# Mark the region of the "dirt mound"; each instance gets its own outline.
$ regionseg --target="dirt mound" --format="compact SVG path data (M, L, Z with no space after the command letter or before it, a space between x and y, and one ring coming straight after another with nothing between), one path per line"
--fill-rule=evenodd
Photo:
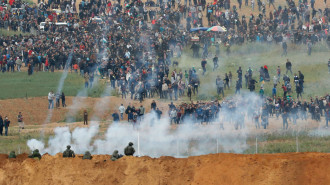
M330 154L318 153L288 153L284 154L265 154L251 155L229 154L215 154L178 159L171 157L149 158L151 157L125 157L115 161L111 161L109 155L94 155L92 160L82 160L80 155L73 159L63 159L60 154L53 156L45 154L41 160L29 159L25 154L18 157L18 159L5 159L6 155L0 155L0 184L4 185L15 184L33 184L37 185L52 184L117 184L137 185L156 184L173 184L177 185L192 184L199 184L203 185L212 184L286 184L329 184L330 180L328 173L329 169ZM24 161L21 157L25 157Z

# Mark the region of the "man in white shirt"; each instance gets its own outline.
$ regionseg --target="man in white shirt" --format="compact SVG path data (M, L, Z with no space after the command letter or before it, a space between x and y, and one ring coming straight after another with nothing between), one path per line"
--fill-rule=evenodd
M123 115L125 111L125 108L122 103L120 107L119 106L120 117L121 115L121 120L123 120Z
M54 91L50 91L48 95L48 100L49 102L48 109L53 109L53 104L54 106L53 101L55 96L53 92Z
M170 124L172 124L172 120L175 125L176 121L177 112L175 108L173 108L170 113L170 117L171 119Z

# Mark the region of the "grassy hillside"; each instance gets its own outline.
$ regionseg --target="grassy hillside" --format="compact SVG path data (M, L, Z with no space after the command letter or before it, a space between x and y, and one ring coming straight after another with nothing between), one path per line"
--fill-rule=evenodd
M55 92L62 74L61 72L50 73L46 72L37 72L30 76L28 76L27 72L20 72L10 73L0 73L0 86L2 90L0 94L0 99L19 98L32 97L47 96L48 92L52 90ZM69 73L66 79L64 84L63 91L67 96L76 96L79 91L84 87L84 79L77 74L73 73ZM95 88L89 90L89 96L96 97L100 96L104 88L104 84L98 83Z
M307 98L311 96L320 96L330 92L330 74L328 73L327 62L330 56L328 48L324 45L315 45L313 49L314 51L311 56L308 57L305 46L289 47L287 56L283 57L281 56L282 50L280 46L263 44L248 44L241 46L235 46L231 49L231 53L228 57L222 47L219 59L219 67L216 71L212 71L213 67L214 47L211 47L211 55L209 52L209 57L207 60L207 73L202 77L201 63L201 59L192 58L192 52L190 49L186 49L184 54L179 60L178 58L179 64L177 71L183 70L181 71L187 70L192 67L196 68L199 74L201 82L200 93L197 99L206 99L217 98L215 80L218 74L224 79L225 74L231 71L233 75L232 86L231 90L225 90L225 95L231 94L235 93L235 83L238 78L236 72L240 65L243 71L243 90L249 90L244 87L245 83L244 75L249 66L253 69L253 77L257 80L259 80L259 70L261 66L267 65L268 67L271 80L270 82L265 82L264 87L266 95L271 95L271 91L273 86L273 77L276 73L277 66L280 66L282 71L282 77L286 73L285 65L287 58L291 61L293 66L292 68L293 74L298 73L299 69L305 76L305 86L303 98ZM278 86L277 92L282 96L283 92ZM260 83L258 83L256 87L257 93L260 89ZM291 79L293 83L293 75L288 73ZM296 98L296 93L291 94ZM294 85L292 82L293 92L294 90Z

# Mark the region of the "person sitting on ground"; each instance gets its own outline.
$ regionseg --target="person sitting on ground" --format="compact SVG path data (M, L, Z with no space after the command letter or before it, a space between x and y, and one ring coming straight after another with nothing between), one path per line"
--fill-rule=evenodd
M112 161L115 161L123 156L124 155L119 154L118 151L119 150L115 150L112 155L111 158Z
M40 154L38 149L34 150L32 154L27 157L31 158L37 158L41 159L41 154Z
M86 151L83 157L83 159L87 159L91 160L92 158L92 156L90 152L88 151Z
M11 151L8 158L16 158L16 156L15 151Z
M133 156L134 152L135 154L135 149L133 147L133 143L131 142L130 141L128 145L124 150L124 154L127 156Z
M68 144L67 148L63 153L63 157L66 158L74 158L75 156L75 155L74 151L70 149L72 147L69 145Z

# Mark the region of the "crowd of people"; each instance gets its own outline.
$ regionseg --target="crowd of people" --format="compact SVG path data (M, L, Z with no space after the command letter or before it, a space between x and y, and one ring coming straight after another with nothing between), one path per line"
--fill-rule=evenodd
M224 123L228 123L225 125L231 125L237 129L245 127L246 118L247 119L254 123L257 129L262 128L267 129L269 124L269 118L278 119L282 118L283 122L283 129L288 129L288 124L289 120L292 124L296 125L298 120L307 120L308 118L318 122L325 121L325 128L327 128L330 120L330 95L328 94L323 97L310 98L309 101L296 99L289 95L286 96L262 97L247 93L241 96L228 97L221 102L216 101L204 102L200 101L188 103L175 104L172 102L168 106L167 116L169 119L170 124L192 124L196 123L200 124L204 124L220 123L220 127L224 130ZM139 123L145 114L145 109L143 106L136 108L130 104L125 108L123 104L119 108L119 114L117 111L112 115L115 122L124 121L124 115L127 114L127 121L132 123L135 127ZM153 101L150 108L151 108L150 112L154 112L160 120L162 114L155 101Z
M258 11L249 15L239 15L239 10L242 6L242 0L238 0L238 7L228 0L220 0L210 4L204 0L167 1L160 0L143 2L139 0L113 1L96 0L83 1L77 6L74 1L61 0L44 2L40 1L36 4L29 4L19 0L3 0L1 5L0 12L0 28L5 30L20 31L27 34L7 36L0 35L0 65L2 72L10 72L21 71L23 67L27 67L29 76L39 71L53 71L67 68L78 73L85 79L85 87L91 87L96 72L103 78L109 78L111 86L117 89L123 98L139 99L142 103L144 98L153 98L157 95L162 99L176 100L181 96L187 95L191 99L192 95L197 94L200 84L199 74L194 66L185 71L175 68L179 63L172 58L181 56L183 48L188 47L192 48L194 58L204 57L201 63L204 75L206 71L207 60L211 47L215 46L214 69L218 68L218 58L221 54L220 47L225 47L228 55L232 45L250 42L262 42L280 45L287 54L287 43L304 44L310 49L316 42L325 42L330 43L330 37L328 33L330 16L328 8L318 9L314 6L315 1L308 2L304 0L296 5L294 1L288 0L286 5L275 7L273 1L269 1L268 11L266 11L267 6L259 0L257 1ZM173 122L178 123L187 118L192 108L198 112L198 119L207 122L214 118L214 113L219 111L219 106L217 102L203 104L187 105L169 111L173 118ZM244 75L242 68L237 70L236 93L243 87L243 74L245 79L245 87L254 92L256 83L263 83L271 80L267 65L261 67L259 80L253 79L253 71L250 67ZM300 72L292 78L284 74L282 88L284 97L289 96L294 82L298 100L302 101L304 75ZM224 96L224 89L232 86L233 73L229 72L223 79L219 76L216 80L217 93ZM49 109L54 108L54 98L58 107L62 98L62 105L65 106L65 94L50 92L48 96L49 104ZM272 98L278 96L277 90L281 77L280 67L273 79L274 85ZM219 25L224 27L226 31L221 33L204 31L201 26L214 26ZM145 112L135 108L128 111L130 120L134 120ZM254 0L249 4L247 0L244 5L254 9ZM292 70L288 60L286 70L292 74ZM262 84L258 94L263 96L264 92ZM112 116L118 120L117 114ZM161 115L161 110L156 114ZM202 55L199 54L202 47Z
M216 56L220 55L220 41L229 53L232 45L248 42L256 42L279 43L284 45L288 42L299 44L314 44L319 41L325 41L330 42L327 32L329 19L329 12L328 8L317 10L305 0L297 5L292 1L288 1L286 6L273 7L274 11L270 11L268 16L265 12L266 6L258 1L259 15L239 15L237 7L227 0L214 1L211 5L204 0L198 1L160 1L156 3L151 1L143 2L138 0L119 2L90 0L92 1L82 1L77 9L74 1L57 1L39 2L35 6L19 1L3 1L4 5L1 10L0 28L35 34L25 35L0 36L0 65L2 72L9 71L21 70L23 66L27 67L29 76L38 71L52 71L68 68L82 75L85 79L85 87L91 87L96 72L102 77L110 79L112 87L117 88L124 99L129 93L132 99L142 99L148 97L154 97L155 93L161 98L177 99L186 88L188 96L194 93L198 94L199 78L194 68L184 72L177 68L170 72L171 65L175 66L178 62L173 60L173 56L180 57L184 47L191 45L195 57L199 57L199 48L203 48L202 56L206 57L212 45L216 47ZM228 31L223 33L207 32L199 30L191 32L191 28L202 26L206 19L209 26L221 25ZM205 60L203 60L203 73L205 73ZM238 0L240 9L242 1ZM64 26L56 23L65 23Z

